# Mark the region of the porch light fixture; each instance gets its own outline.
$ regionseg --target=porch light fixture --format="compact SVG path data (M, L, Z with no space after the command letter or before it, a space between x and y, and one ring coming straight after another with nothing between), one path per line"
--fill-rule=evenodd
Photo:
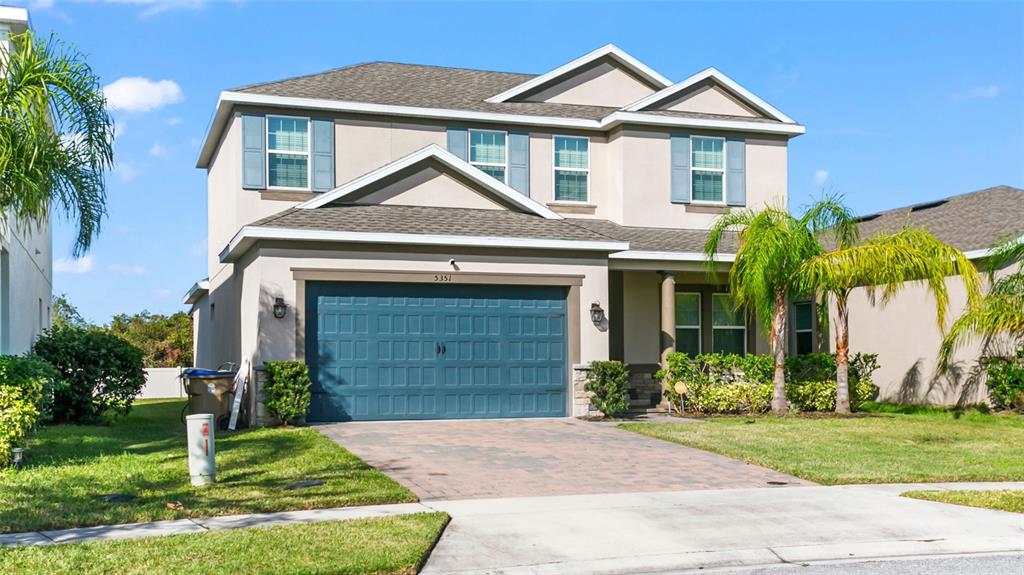
M605 312L602 308L599 302L594 302L591 306L590 313L592 322L596 325L600 326L604 322L605 316Z
M285 317L287 309L287 306L283 298L277 297L274 301L273 310L273 314L275 318L281 319Z

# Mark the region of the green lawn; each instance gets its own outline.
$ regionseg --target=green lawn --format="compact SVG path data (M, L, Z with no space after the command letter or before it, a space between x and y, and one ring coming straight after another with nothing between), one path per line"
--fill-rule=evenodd
M0 532L9 532L245 513L416 501L415 495L311 428L283 428L221 433L216 437L218 484L205 488L192 488L189 483L184 425L178 420L183 403L178 400L139 402L128 417L108 426L46 426L31 437L28 464L22 471L0 470ZM305 489L285 490L287 484L306 479L321 479L325 484ZM121 503L106 502L102 495L127 494L136 499Z
M730 417L710 418L696 423L670 424L625 423L620 428L722 454L824 484L911 482L996 481L1024 479L1024 417L1012 415L989 415L973 412L958 414L932 408L899 413L875 413L857 417L790 416L786 417Z
M903 496L919 499L954 504L1000 510L1020 513L1024 513L1024 490L1001 490L991 491L969 490L961 490L959 491L914 491L903 493Z
M447 523L448 517L443 512L382 518L220 531L129 540L0 549L0 573L45 573L49 575L83 575L116 573L126 575L194 574L198 575L237 574L411 574L416 573Z

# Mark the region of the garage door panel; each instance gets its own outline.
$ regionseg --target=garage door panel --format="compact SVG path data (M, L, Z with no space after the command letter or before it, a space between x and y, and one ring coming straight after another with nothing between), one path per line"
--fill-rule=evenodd
M316 319L315 325L307 325L307 356L315 391L310 421L551 416L565 415L567 392L565 288L406 284L375 284L307 282L307 317Z

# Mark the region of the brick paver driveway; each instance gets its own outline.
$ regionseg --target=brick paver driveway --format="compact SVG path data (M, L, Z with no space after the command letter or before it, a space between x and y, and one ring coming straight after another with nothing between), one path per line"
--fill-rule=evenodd
M765 487L782 482L788 485L808 484L794 477L726 457L598 424L567 418L549 419L338 423L319 426L320 431L415 492L423 500L638 492Z

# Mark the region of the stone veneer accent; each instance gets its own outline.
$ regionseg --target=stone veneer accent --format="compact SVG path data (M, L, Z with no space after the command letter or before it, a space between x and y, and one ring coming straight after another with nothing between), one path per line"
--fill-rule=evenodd
M604 415L591 402L592 393L585 390L585 385L587 381L587 376L591 369L590 364L574 364L572 371L572 395L573 399L571 416L576 417L599 417Z
M259 427L264 427L276 425L277 421L269 415L264 403L265 398L264 389L266 378L266 372L264 364L253 368L253 377L252 388L255 392L255 416L250 423L254 426Z

